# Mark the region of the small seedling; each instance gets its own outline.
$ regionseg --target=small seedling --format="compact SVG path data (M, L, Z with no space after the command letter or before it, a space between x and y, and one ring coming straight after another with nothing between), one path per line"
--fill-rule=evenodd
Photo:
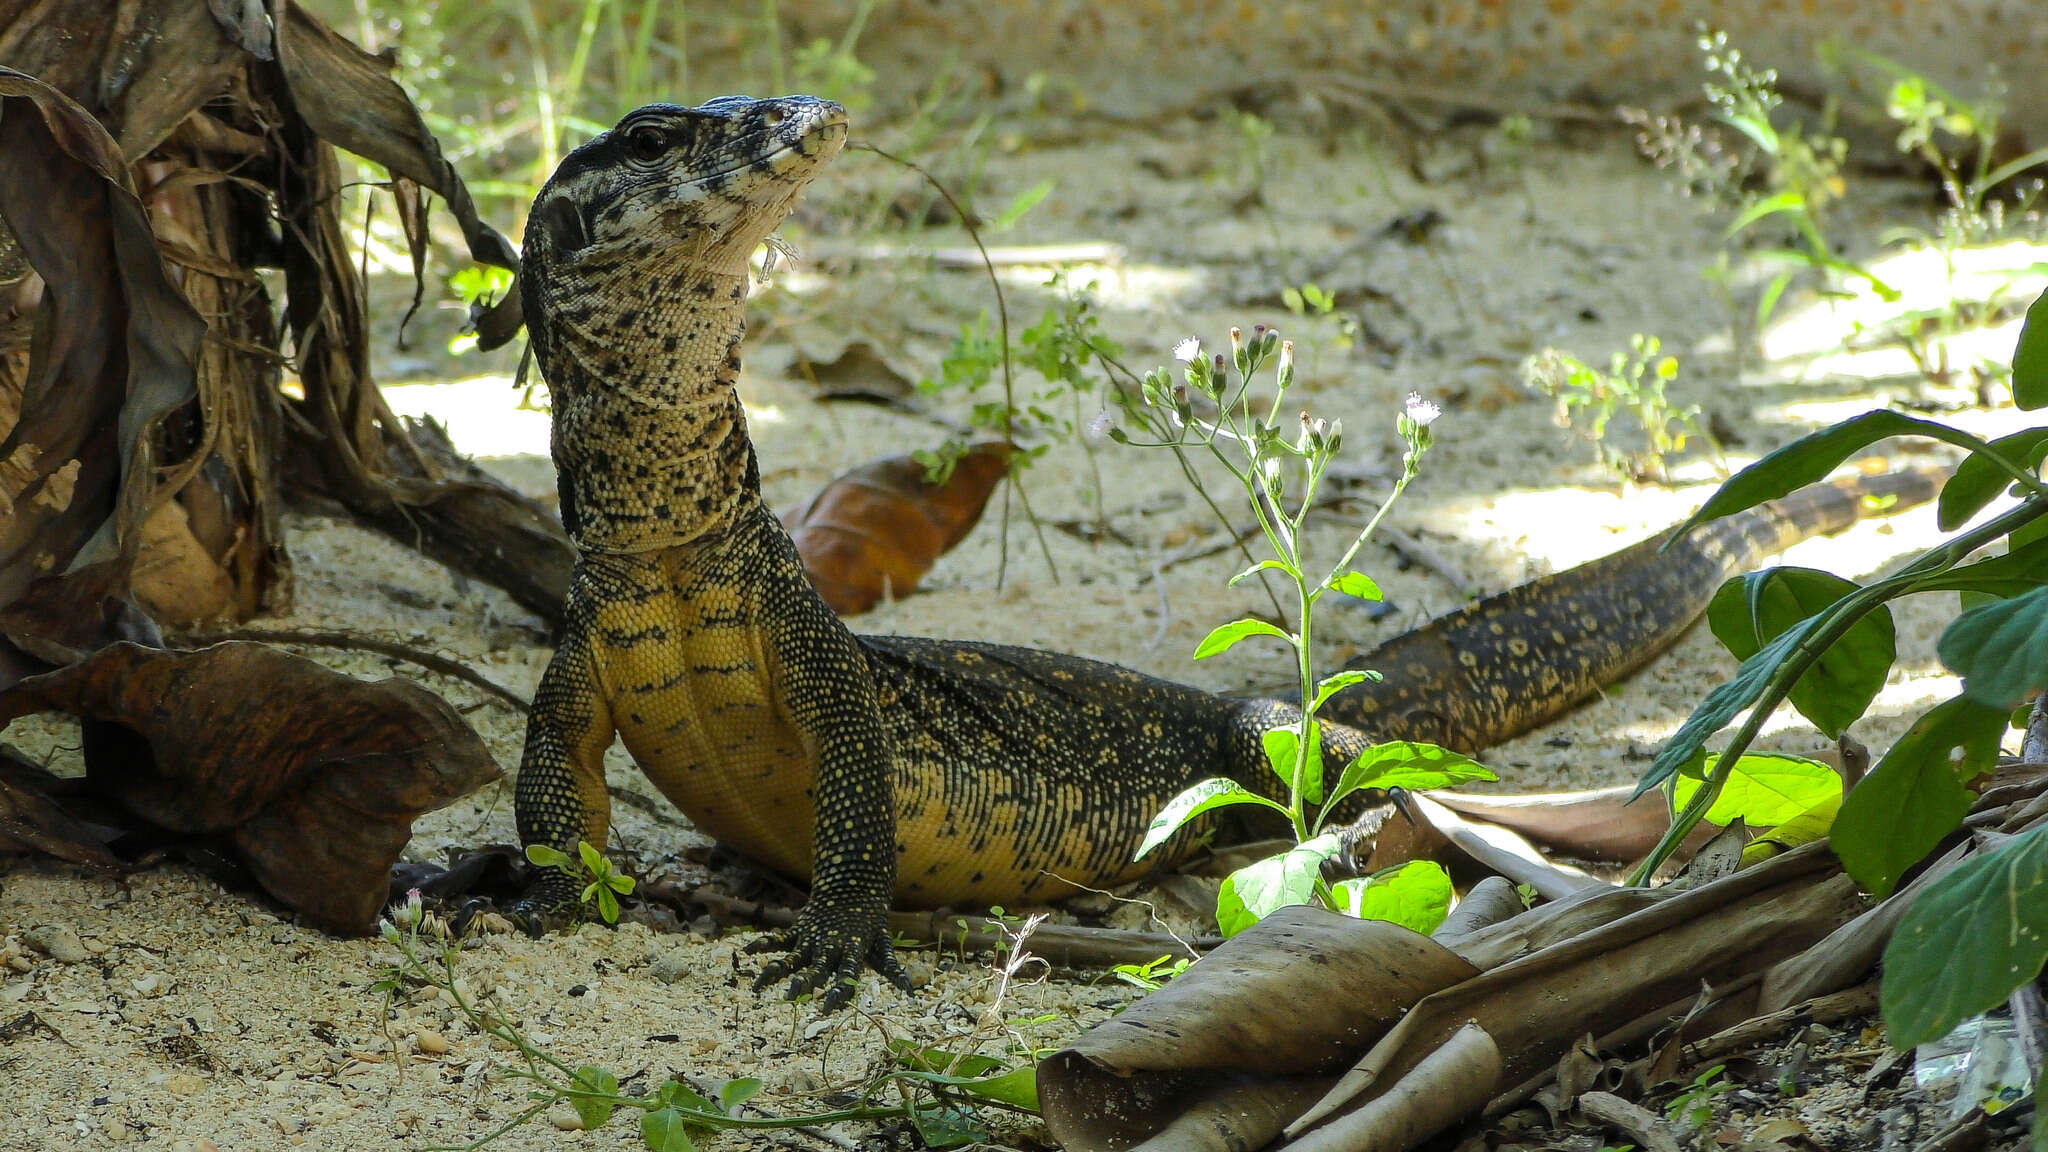
M1695 1131L1703 1131L1712 1119L1711 1103L1715 1097L1733 1090L1737 1086L1731 1081L1721 1079L1726 1065L1715 1065L1705 1070L1666 1107L1667 1118L1675 1123L1683 1122Z
M620 912L619 897L634 892L636 879L617 871L612 862L588 842L578 841L578 860L547 845L529 844L524 851L527 859L536 866L558 868L570 872L586 882L579 898L586 907L594 906L605 924L617 924Z
M1663 354L1656 336L1633 335L1629 352L1614 352L1604 373L1559 350L1546 348L1522 366L1527 386L1556 400L1556 424L1575 431L1594 446L1598 460L1626 479L1669 482L1669 458L1684 451L1692 437L1712 448L1722 476L1728 474L1717 444L1700 422L1697 405L1678 407L1667 397L1667 387L1678 378L1680 367L1677 358ZM1641 450L1619 451L1609 443L1608 428L1615 415L1625 412L1632 416L1643 431L1645 445Z
M1167 955L1162 955L1155 959L1141 964L1136 963L1116 965L1112 970L1118 980L1146 991L1155 991L1168 981L1184 973L1193 962L1187 957L1173 958Z

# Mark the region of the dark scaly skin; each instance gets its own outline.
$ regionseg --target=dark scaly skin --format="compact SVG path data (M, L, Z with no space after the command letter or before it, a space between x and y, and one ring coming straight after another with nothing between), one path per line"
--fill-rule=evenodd
M1348 667L1380 671L1384 679L1344 689L1325 704L1323 715L1386 739L1426 740L1469 754L1545 725L1667 650L1696 622L1723 581L1755 567L1763 558L1814 535L1841 531L1879 506L1894 511L1933 500L1943 474L1923 469L1820 483L1754 509L1710 523L1666 548L1669 532L1560 573L1541 577L1436 619L1349 662Z
M520 287L535 351L551 390L564 522L579 548L563 639L536 694L515 798L521 839L571 852L578 840L604 844L610 819L602 756L616 733L649 777L699 828L813 889L793 929L764 943L789 953L763 973L842 1003L862 963L902 983L884 928L886 907L1016 904L1124 882L1186 853L1188 833L1141 866L1130 855L1153 815L1191 783L1220 774L1276 795L1260 736L1299 714L1272 701L1234 700L1078 657L994 645L851 634L815 594L788 538L760 498L758 468L735 390L747 256L784 218L794 197L845 138L844 114L825 101L724 99L696 109L650 106L571 154L537 198L526 240ZM1445 692L1346 699L1349 712L1398 735L1420 723L1458 726L1448 742L1480 748L1565 695L1567 676L1517 656L1513 634L1457 657L1459 636L1432 625L1398 651L1407 665L1465 673ZM1638 550L1613 582L1575 596L1569 576L1510 594L1518 633L1630 644L1629 613L1658 604L1654 559ZM577 888L566 873L545 872L521 909L542 914L574 904ZM1369 744L1359 728L1324 724L1327 759L1342 764Z

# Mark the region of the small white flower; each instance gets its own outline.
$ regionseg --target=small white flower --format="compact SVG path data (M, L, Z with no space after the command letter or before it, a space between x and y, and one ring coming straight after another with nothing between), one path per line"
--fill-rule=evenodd
M1411 392L1404 401L1404 415L1418 427L1427 427L1443 414L1442 408L1436 403L1423 399L1419 393Z
M1089 439L1099 441L1108 438L1115 426L1113 418L1109 412L1103 411L1098 413L1090 419L1086 427L1086 434Z
M1183 363L1193 362L1200 354L1200 344L1197 338L1191 336L1176 344L1173 350L1173 355L1176 360Z

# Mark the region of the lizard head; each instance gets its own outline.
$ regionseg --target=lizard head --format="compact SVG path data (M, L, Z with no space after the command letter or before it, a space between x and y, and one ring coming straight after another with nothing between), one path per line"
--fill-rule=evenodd
M838 152L847 134L847 117L839 104L801 95L767 100L727 95L693 108L664 104L643 106L566 156L537 196L527 227L523 259L529 276L545 278L682 265L731 274L743 273L750 253L782 223L805 184Z

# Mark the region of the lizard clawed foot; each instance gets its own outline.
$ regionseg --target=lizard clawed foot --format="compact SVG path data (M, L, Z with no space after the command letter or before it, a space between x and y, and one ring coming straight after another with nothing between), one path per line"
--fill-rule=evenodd
M818 1002L829 1012L850 1003L863 963L897 987L909 991L910 978L893 951L882 914L813 912L820 906L814 901L803 908L794 927L761 938L746 946L747 953L788 952L766 963L753 987L757 993L787 977L787 999L821 991Z
M504 914L528 936L538 938L552 928L568 925L580 919L579 889L576 880L564 871L554 868L536 869L534 877L523 896Z

